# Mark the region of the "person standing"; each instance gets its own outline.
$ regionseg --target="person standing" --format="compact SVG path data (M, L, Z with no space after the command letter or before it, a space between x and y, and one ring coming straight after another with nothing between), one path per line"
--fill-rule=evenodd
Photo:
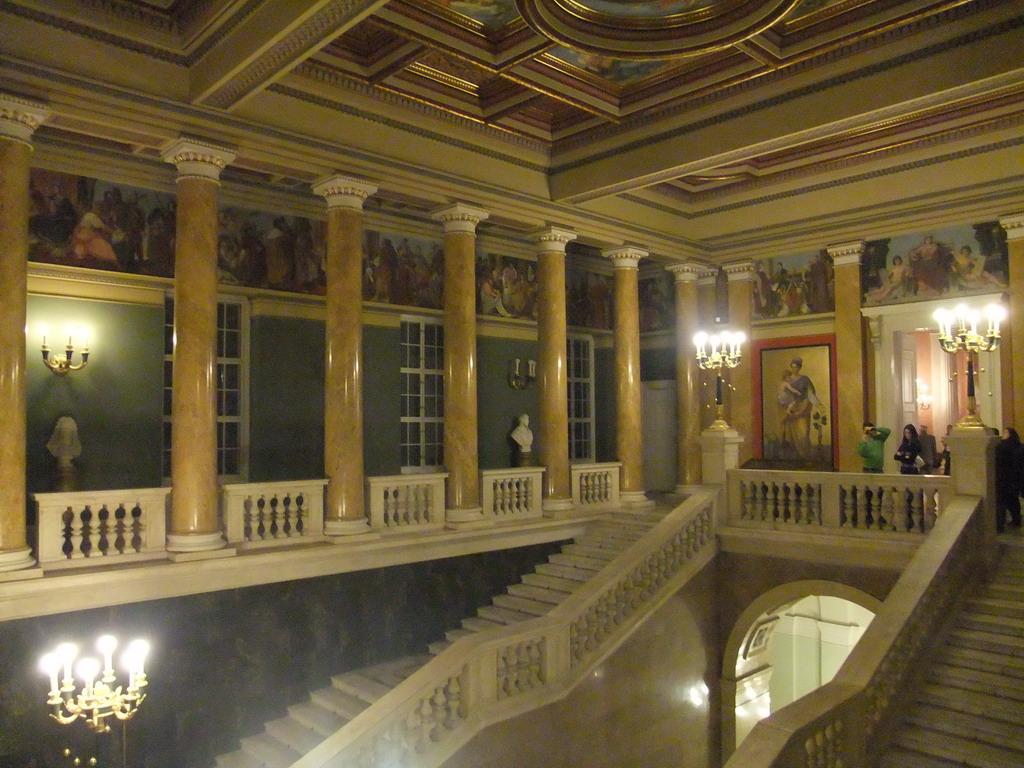
M951 434L953 426L948 424L945 433L941 438L941 451L938 457L939 464L942 468L942 473L945 477L950 475L950 455L948 443L948 439Z
M919 439L921 446L920 454L924 464L922 468L923 473L927 474L931 474L933 470L939 466L937 446L935 436L929 433L927 425L922 424L919 428Z
M1017 528L1021 527L1021 509L1019 496L1022 488L1021 480L1022 448L1020 437L1014 428L1005 428L1002 433L1002 438L996 448L995 457L996 512L996 530L1003 533L1008 513L1011 526Z
M858 454L863 460L863 471L870 473L881 473L883 469L883 457L884 443L891 433L890 429L883 427L876 428L872 422L865 422L863 426L864 439L858 445Z
M919 474L918 463L921 450L921 445L916 428L911 423L904 426L902 442L893 457L900 463L900 474Z

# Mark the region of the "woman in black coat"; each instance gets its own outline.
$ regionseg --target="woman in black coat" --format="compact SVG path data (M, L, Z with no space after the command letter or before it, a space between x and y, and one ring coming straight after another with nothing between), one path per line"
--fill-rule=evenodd
M919 474L918 467L916 461L920 453L921 447L917 431L915 426L911 424L907 424L904 428L902 441L894 457L900 464L900 474Z
M1002 533L1009 512L1011 527L1021 527L1021 509L1019 495L1021 491L1022 446L1020 438L1016 430L1012 428L1005 428L1002 434L1002 438L996 447L995 456L996 512L996 530Z

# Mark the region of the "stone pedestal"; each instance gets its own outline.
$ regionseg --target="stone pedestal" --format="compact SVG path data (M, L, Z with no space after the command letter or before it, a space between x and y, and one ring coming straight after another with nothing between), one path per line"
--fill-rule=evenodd
M704 485L725 485L727 470L737 468L739 463L739 446L744 440L735 429L707 429L702 432L700 437L702 465L702 477Z
M950 455L951 475L956 495L982 496L986 501L986 513L987 521L985 528L987 535L994 537L996 528L995 475L994 469L995 459L995 450L1000 438L994 435L986 428L977 428L965 429L956 427L947 439Z

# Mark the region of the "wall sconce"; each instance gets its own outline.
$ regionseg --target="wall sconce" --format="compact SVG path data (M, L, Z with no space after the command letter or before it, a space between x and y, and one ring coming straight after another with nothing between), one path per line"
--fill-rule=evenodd
M514 389L523 389L529 386L535 381L536 375L536 361L531 359L524 361L516 357L514 360L509 360L507 380L510 387ZM522 369L525 361L525 371Z
M917 389L917 406L919 410L929 410L932 404L932 397L928 391L927 384L921 379L919 377L916 381Z
M55 373L62 376L72 371L80 370L87 365L90 353L88 341L88 335L87 330L70 328L66 329L68 340L63 357L58 354L51 356L47 341L48 328L44 326L41 330L42 334L42 346L41 351L44 364ZM72 361L74 350L74 341L76 334L84 342L80 351L81 362L75 366Z
M113 667L113 653L117 646L117 639L110 635L103 635L97 641L96 648L103 657L102 667L99 659L91 657L80 658L74 670L82 680L82 690L76 695L76 681L72 674L72 666L79 651L74 644L64 643L42 657L40 665L51 681L47 702L52 708L51 717L61 724L70 724L83 717L89 728L98 733L107 733L110 729L107 718L114 716L117 720L125 721L134 716L145 697L141 690L148 684L143 665L150 646L145 640L134 640L127 647L122 662L129 675L127 688L123 689L117 682ZM62 669L63 677L57 680Z

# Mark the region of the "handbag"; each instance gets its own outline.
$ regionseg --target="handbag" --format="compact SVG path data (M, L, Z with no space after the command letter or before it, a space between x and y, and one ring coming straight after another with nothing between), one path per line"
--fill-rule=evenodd
M914 465L919 469L925 468L926 464L923 458L918 454L914 459Z

